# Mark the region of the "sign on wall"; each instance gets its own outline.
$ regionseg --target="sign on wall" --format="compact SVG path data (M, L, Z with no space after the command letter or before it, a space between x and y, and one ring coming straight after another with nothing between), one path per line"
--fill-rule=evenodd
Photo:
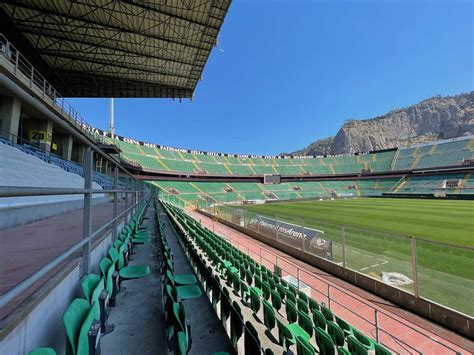
M29 140L35 142L46 143L50 143L52 140L52 134L48 133L47 131L31 130L29 136Z

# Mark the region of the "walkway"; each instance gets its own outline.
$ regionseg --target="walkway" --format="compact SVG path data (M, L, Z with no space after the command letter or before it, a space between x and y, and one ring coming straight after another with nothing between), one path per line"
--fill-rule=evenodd
M204 290L203 295L198 298L187 300L183 302L191 329L192 346L189 354L211 354L215 352L227 352L234 355L235 352L221 322L217 316ZM192 274L193 270L179 242L175 232L168 217L162 207L159 205L160 219L165 223L165 232L166 238L174 256L175 274Z
M151 243L138 245L129 265L149 265L152 274L142 279L130 280L121 283L126 288L117 295L116 307L111 309L108 322L115 325L114 331L101 339L101 349L103 354L167 354L166 330L162 300L162 293L158 257L158 253L154 244L156 240ZM145 216L149 218L141 224L152 227L152 235L156 236L155 210L151 202Z
M70 212L17 227L0 231L0 294L4 293L82 239L83 229L83 208ZM69 262L65 261L32 286L19 297L0 310L0 321L15 309L27 298ZM92 207L92 233L113 218L113 203L107 203ZM124 202L119 203L118 213L124 210ZM110 232L110 228L103 233Z
M400 353L450 354L456 351L467 354L474 353L474 342L463 337L414 314L342 280L282 252L270 246L196 212L187 213L200 222L209 229L231 241L234 246L247 253L257 261L272 269L276 263L282 270L284 276L289 274L293 275L311 287L312 298L330 305L334 312L362 331L375 338L375 317L377 317L379 328L379 341ZM402 340L405 344L397 340Z

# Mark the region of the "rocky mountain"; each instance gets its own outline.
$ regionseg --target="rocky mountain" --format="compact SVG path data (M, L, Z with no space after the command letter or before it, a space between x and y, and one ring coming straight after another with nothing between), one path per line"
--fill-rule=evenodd
M292 153L294 155L312 155L341 154L353 152L362 152L416 144L474 134L474 91L454 96L438 96L430 98L419 103L405 108L393 110L381 116L369 119L361 120L350 119L346 121L335 136L315 141L305 148Z

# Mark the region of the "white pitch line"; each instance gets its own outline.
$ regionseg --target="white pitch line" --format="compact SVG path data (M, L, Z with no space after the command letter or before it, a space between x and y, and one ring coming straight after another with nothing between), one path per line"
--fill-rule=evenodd
M379 266L379 264L375 264L370 266L371 268Z
M355 254L359 254L360 255L362 253L355 251L351 251Z
M362 271L369 269L368 268L370 267L365 267L361 269L359 270Z

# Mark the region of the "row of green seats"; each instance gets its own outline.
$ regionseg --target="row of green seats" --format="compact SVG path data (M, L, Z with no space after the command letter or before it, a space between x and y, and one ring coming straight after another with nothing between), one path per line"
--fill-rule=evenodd
M115 299L121 288L121 281L149 276L150 272L149 266L127 266L129 258L135 245L147 243L151 240L150 231L140 225L148 202L139 207L136 213L123 229L116 240L108 251L108 255L99 262L100 276L93 273L89 274L82 280L81 285L84 298L76 298L70 304L62 316L66 335L66 355L85 355L100 354L100 337L110 333L114 330L114 325L107 323L110 307L115 307ZM38 348L29 352L29 355L53 355L57 353L51 348Z
M244 299L250 298L250 305L256 316L263 305L263 321L270 332L277 324L280 344L287 350L291 345L297 344L297 354L311 354L316 352L315 348L309 341L313 336L320 353L333 354L336 350L340 353L366 354L370 351L380 354L391 354L388 350L350 325L332 313L330 309L312 299L292 285L287 283L277 275L238 250L226 241L202 227L180 210L169 206L188 229L190 234L194 235L196 241L217 265L226 272L235 292L241 293ZM284 301L287 325L280 315L283 309L282 304Z

